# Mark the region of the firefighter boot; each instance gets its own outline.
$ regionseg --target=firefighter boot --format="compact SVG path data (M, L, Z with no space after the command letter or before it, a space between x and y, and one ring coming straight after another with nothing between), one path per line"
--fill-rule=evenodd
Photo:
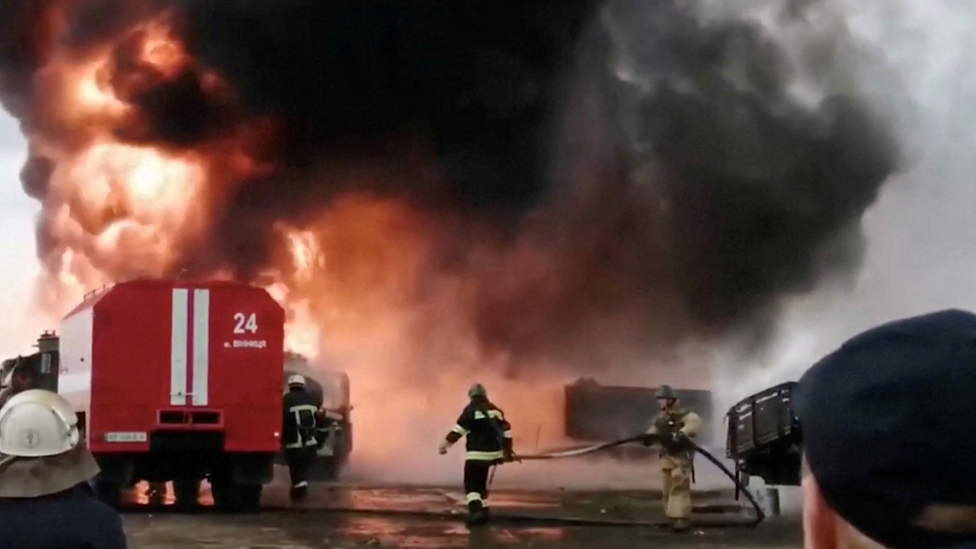
M466 522L466 524L470 526L483 524L487 521L488 515L488 511L481 502L472 502L469 506L469 513Z
M690 529L691 525L689 521L685 519L678 519L673 522L672 527L673 532L684 532Z
M307 495L308 487L308 483L304 481L295 485L291 488L289 496L292 501L300 501L306 499Z

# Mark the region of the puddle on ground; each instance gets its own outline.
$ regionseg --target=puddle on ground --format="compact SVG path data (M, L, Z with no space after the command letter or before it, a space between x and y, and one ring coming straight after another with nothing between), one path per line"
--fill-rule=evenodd
M360 539L360 543L372 545L415 548L420 549L434 549L454 546L456 540L433 531L428 536L416 531L417 527L409 527L403 521L392 518L376 517L350 517L337 530L338 534L352 538Z
M485 542L489 544L505 543L510 544L522 544L534 541L543 541L550 542L563 540L566 534L565 529L558 527L528 527L508 528L491 525L470 529L463 525L452 525L442 530L443 535L469 540L471 546L479 546L478 542Z
M536 527L534 528L524 528L520 529L520 534L524 536L539 540L552 541L562 540L565 536L565 529L554 527Z

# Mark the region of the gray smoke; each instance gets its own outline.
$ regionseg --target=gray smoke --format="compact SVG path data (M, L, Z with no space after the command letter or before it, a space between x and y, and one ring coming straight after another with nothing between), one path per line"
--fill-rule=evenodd
M515 292L503 292L482 311L481 335L499 348L511 349L513 341L529 348L559 349L591 367L620 357L621 349L672 350L676 341L745 332L756 349L770 336L782 298L812 291L822 280L855 274L865 251L860 219L902 159L895 131L907 111L899 82L882 57L857 45L831 2L741 2L717 8L705 2L613 0L604 4L579 46L571 93L566 96L547 211L531 221L528 242L550 251L557 274ZM762 22L755 16L757 7L765 10Z
M357 192L402 203L415 217L426 242L410 285L391 293L416 312L412 336L425 358L455 325L471 326L480 353L505 359L510 372L546 361L589 372L625 360L672 353L676 343L744 330L763 343L783 297L808 292L825 279L855 271L863 253L860 219L900 160L892 129L893 107L862 84L884 81L890 95L899 96L881 61L859 48L828 1L760 0L725 3L701 0L518 0L499 2L320 2L304 0L199 0L39 2L4 0L12 17L0 19L0 103L21 120L34 142L85 145L89 128L65 127L45 102L44 79L37 78L54 54L83 57L95 45L114 43L106 85L141 114L139 125L107 128L120 141L185 153L232 134L259 115L274 119L279 129L255 156L275 168L273 176L226 183L227 193L207 204L207 233L176 244L173 271L204 277L217 271L255 282L281 257L281 226L312 225ZM134 19L163 8L176 10L177 30L197 64L170 78L134 60L140 40L123 35ZM54 162L36 145L22 175L26 191L43 202L38 251L48 269L59 269L64 250L76 243L57 231L53 221L66 204L48 188ZM332 250L331 264L349 278L319 272L320 283L349 282L349 290L382 296L383 276L365 279L362 255L351 245ZM90 262L112 279L140 274L139 260L90 249ZM132 212L111 209L78 221L89 241ZM465 280L449 314L430 304L446 276ZM238 94L240 105L206 91L201 73L216 70ZM72 23L60 37L47 27L56 8ZM376 246L399 258L401 234L390 234ZM332 304L320 303L323 320Z

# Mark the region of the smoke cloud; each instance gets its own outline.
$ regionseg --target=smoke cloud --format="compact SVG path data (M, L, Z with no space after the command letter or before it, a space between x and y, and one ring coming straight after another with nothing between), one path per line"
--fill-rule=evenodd
M867 246L857 275L833 284L824 284L812 294L787 299L764 351L745 358L735 338L713 348L714 385L726 388L719 396L718 408L724 410L740 399L780 382L797 380L807 368L855 334L884 322L948 308L976 309L976 293L966 277L976 268L971 219L976 212L972 179L976 164L970 152L976 144L976 133L968 121L974 113L972 98L976 93L976 82L972 76L976 63L967 52L976 44L976 5L943 0L920 4L906 0L843 0L836 3L856 41L880 50L902 80L901 89L915 107L915 117L896 131L902 143L911 143L913 163L884 186L876 203L867 211L862 224ZM792 506L800 510L800 495L793 494Z
M0 104L18 119L31 154L21 173L24 191L43 205L36 237L44 302L67 307L65 288L141 276L228 277L268 286L292 312L291 338L321 349L322 361L348 371L352 380L357 438L353 477L434 482L454 473L431 451L403 456L402 448L441 437L460 408L467 383L481 380L513 420L519 449L543 448L561 442L561 383L580 373L629 384L705 386L711 364L698 343L732 337L753 357L771 340L781 308L827 281L851 280L863 260L862 216L902 164L903 87L834 2L787 0L688 1L588 0L325 2L318 0L0 0ZM608 482L648 482L644 470L606 471ZM502 472L500 484L537 477L529 465L521 473Z
M888 183L862 222L867 246L862 269L842 284L825 284L814 293L789 300L777 322L775 336L765 351L748 362L752 376L741 376L742 365L732 369L725 364L740 359L733 341L716 360L725 382L735 389L726 396L732 401L779 382L798 378L808 367L853 335L883 322L949 308L976 308L976 294L964 278L976 265L972 244L973 230L968 221L976 210L971 176L976 165L968 152L976 141L976 135L965 121L973 110L970 99L976 91L973 79L959 76L971 73L975 65L964 52L976 42L971 26L976 19L976 7L940 0L923 6L900 0L894 2L847 0L838 5L858 42L873 44L891 60L893 71L903 76L903 89L917 110L910 125L899 128L898 135L902 142L912 142L914 163Z
M330 263L313 286L332 285L358 296L338 306L368 312L377 303L411 306L413 338L437 346L445 328L460 322L474 333L474 344L510 374L529 364L545 362L592 370L624 357L634 360L674 349L674 342L721 335L734 327L764 337L783 296L810 291L822 278L856 269L863 246L859 219L898 164L899 154L887 112L859 85L868 54L859 50L839 19L824 27L825 2L765 2L764 20L740 8L724 14L706 2L661 1L355 2L220 0L62 3L6 0L0 31L0 97L33 144L22 174L25 190L45 205L38 232L38 255L49 271L99 272L108 278L184 273L263 282L269 276L306 295L280 258L288 245L281 226L310 231ZM136 209L108 201L94 211L74 207L57 168L93 142L105 120L63 122L60 65L105 50L110 60L98 82L131 109L105 127L115 141L184 155L210 153L204 196L193 218L172 221L171 259L163 265L144 254L119 256L124 233L109 247L95 245L120 219L140 217ZM139 57L146 31L132 31L142 22L165 16L193 60L167 72ZM258 169L242 172L218 153L227 142ZM88 269L66 264L66 250L87 256ZM80 228L69 235L58 229L66 215Z

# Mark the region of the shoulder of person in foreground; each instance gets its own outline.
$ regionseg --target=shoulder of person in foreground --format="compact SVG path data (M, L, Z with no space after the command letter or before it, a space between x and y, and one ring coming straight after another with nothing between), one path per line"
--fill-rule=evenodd
M93 549L127 549L127 542L121 516L118 512L93 496L77 489L75 497L85 505L86 523L89 525Z

